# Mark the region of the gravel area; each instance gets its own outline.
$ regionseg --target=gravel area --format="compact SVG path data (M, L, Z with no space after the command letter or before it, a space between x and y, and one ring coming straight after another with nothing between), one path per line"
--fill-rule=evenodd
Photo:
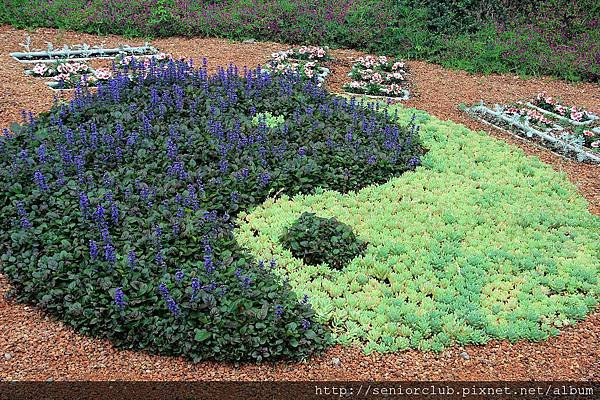
M0 380L262 380L575 380L600 380L600 309L575 326L564 329L560 335L542 343L493 341L484 346L454 347L439 354L425 353L413 350L395 354L365 356L359 348L333 347L323 355L304 363L248 365L236 366L212 362L193 364L182 359L114 349L108 341L89 338L78 334L33 307L6 301L3 297L10 287L6 279L0 276ZM589 201L591 212L600 215L600 166L584 165L568 160L472 120L456 107L461 103L471 104L481 99L491 103L531 97L543 90L572 104L600 113L600 84L573 84L548 78L523 79L512 75L473 75L460 71L451 71L429 63L410 61L409 66L411 70L413 98L405 104L425 110L439 118L460 122L475 130L483 130L521 148L528 154L537 156L559 171L563 171ZM54 92L41 81L24 75L22 66L7 54L19 50L26 31L0 25L0 128L18 120L22 109L39 112L50 108ZM195 59L207 57L211 68L232 62L241 67L265 63L271 52L288 47L272 43L235 43L220 39L198 39L170 38L153 41L153 45L166 52ZM96 36L40 28L31 34L34 47L44 48L47 40L57 45L82 43L116 45L121 43L143 44L143 40L130 40L115 36ZM347 79L352 59L361 53L348 50L338 50L332 52L336 60L330 66L333 71L328 86L336 92Z

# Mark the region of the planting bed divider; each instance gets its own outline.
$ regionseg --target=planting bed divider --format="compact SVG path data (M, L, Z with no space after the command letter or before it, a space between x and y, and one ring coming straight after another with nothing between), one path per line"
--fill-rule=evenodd
M593 114L589 113L587 114L590 119L582 122L573 120L569 118L563 116L544 109L537 106L529 102L526 105L543 113L559 120L565 121L572 125L579 126L585 126L591 124L599 118L599 117Z
M409 100L410 98L410 91L403 89L404 95L400 97L394 96L386 96L370 95L344 91L343 94L353 96L359 96L369 98L376 100L391 100L389 101L398 100Z
M545 131L540 131L520 122L517 118L511 118L505 115L499 110L493 110L487 107L483 103L467 108L467 112L479 120L497 128L507 132L517 137L527 137L543 143L543 147L548 149L562 156L574 156L580 162L587 161L600 164L600 156L587 151L582 147L574 145L562 139L553 136L548 133L556 129L552 129ZM481 114L491 116L492 120L485 119ZM498 121L503 124L508 126L499 126ZM563 128L558 126L561 130Z
M94 48L78 50L65 50L24 52L13 52L9 55L17 61L21 63L53 63L60 59L69 59L81 61L86 60L102 58L113 58L120 54L127 55L150 55L155 54L159 51L154 46L147 45L136 47L124 46L116 48L110 48L104 49L98 48Z

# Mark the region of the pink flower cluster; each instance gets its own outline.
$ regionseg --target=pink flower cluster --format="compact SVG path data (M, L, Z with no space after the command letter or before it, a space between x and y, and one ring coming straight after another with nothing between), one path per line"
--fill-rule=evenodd
M69 61L65 62L60 61L50 65L42 63L39 63L34 66L31 71L33 76L42 77L52 77L57 76L63 74L70 74L74 73L78 74L87 73L91 72L92 70L87 64L80 62Z
M590 130L584 130L582 133L584 140L587 145L588 143L590 147L595 148L600 148L600 134L594 132Z
M510 107L505 110L505 113L513 115L519 115L526 116L529 121L533 123L544 125L548 127L552 126L553 122L549 119L545 117L542 113L536 110L522 107L523 108Z
M97 85L98 81L105 81L113 77L113 72L107 68L99 68L95 70L88 69L88 71L81 73L73 70L61 73L53 77L53 80L62 84L62 88L67 89L76 87L77 85L84 86L93 86Z
M160 64L175 60L171 54L162 52L151 56L145 56L141 57L135 56L125 56L116 58L116 64L117 68L121 69L132 66L134 64L139 64L143 63L144 67L148 67L151 63L153 59L159 64Z
M367 55L356 59L349 75L353 80L349 83L345 85L345 90L356 93L375 95L381 95L393 97L401 97L407 93L403 86L406 85L406 78L405 63L401 61L391 60L385 56L377 56Z
M326 50L322 47L314 46L301 46L292 53L294 55L296 54L300 56L300 58L307 58L311 60L316 59L321 60L325 59L327 54Z
M271 60L264 69L267 72L285 73L294 72L299 73L302 77L310 79L316 77L319 82L318 84L321 85L330 70L323 67L319 64L319 60L308 61L308 59L304 60L298 60L295 56L294 50L289 50L277 52L271 54ZM316 47L304 47L307 49L313 49Z
M577 122L582 122L590 119L588 113L584 110L579 109L575 107L569 107L563 105L552 97L548 96L546 92L541 92L533 99L532 103L538 107L565 117Z
M272 60L278 62L282 62L288 59L302 60L325 61L329 59L329 56L326 49L322 47L314 46L303 46L296 49L290 49L273 53L271 55Z
M106 68L99 68L94 71L94 75L97 79L101 81L110 79L113 75L113 73L110 69Z

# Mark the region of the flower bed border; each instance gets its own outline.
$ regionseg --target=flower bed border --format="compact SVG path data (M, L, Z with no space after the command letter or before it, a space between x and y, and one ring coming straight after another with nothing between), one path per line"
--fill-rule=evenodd
M547 134L548 131L540 131L524 124L497 111L491 109L487 107L482 103L466 108L467 112L476 119L503 131L507 132L514 136L524 140L534 138L534 141L528 140L530 142L565 158L573 158L569 156L575 153L575 159L579 162L583 162L588 161L600 164L600 156L573 145L561 139ZM517 128L518 132L505 128L483 118L478 112L490 115L507 123L509 126ZM535 142L550 143L554 145L551 147Z
M153 46L147 45L134 47L127 46L103 49L73 50L39 51L31 52L14 52L8 53L12 58L20 63L30 64L35 63L51 63L61 59L84 61L95 59L111 59L120 54L134 55L138 56L151 55L159 51ZM29 57L47 57L39 59L32 59ZM83 55L83 57L78 57L78 55Z
M572 120L573 119L568 118L552 112L539 107L535 105L530 102L527 102L526 105L554 118L568 122L570 124L577 126L584 126L592 124L595 121L600 118L594 114L588 113L590 119L586 121L581 122Z
M407 89L402 89L405 94L404 96L400 97L391 96L379 95L370 95L361 93L349 92L345 90L344 89L343 94L355 96L360 96L374 99L379 100L384 100L386 99L404 101L409 100L411 99L410 95L410 91Z

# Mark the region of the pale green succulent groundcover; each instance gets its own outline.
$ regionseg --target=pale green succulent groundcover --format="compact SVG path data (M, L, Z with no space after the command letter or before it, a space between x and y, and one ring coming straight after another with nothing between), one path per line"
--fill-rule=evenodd
M429 151L416 171L407 173L386 183L344 195L334 191L269 200L251 212L240 216L236 235L240 243L262 259L277 258L281 276L287 277L297 294L307 294L322 323L329 324L338 343L362 345L365 352L387 352L411 348L439 351L454 344L481 344L495 338L516 341L522 339L537 341L559 333L558 329L582 319L595 308L599 300L600 238L600 218L589 213L586 202L562 173L510 145L452 122L438 120L423 112L391 106L398 109L400 123L407 123L415 111L421 128L421 138ZM322 217L335 217L352 228L358 237L369 244L364 256L356 258L342 271L331 270L327 265L309 266L294 258L278 241L282 234L303 212L313 212Z

